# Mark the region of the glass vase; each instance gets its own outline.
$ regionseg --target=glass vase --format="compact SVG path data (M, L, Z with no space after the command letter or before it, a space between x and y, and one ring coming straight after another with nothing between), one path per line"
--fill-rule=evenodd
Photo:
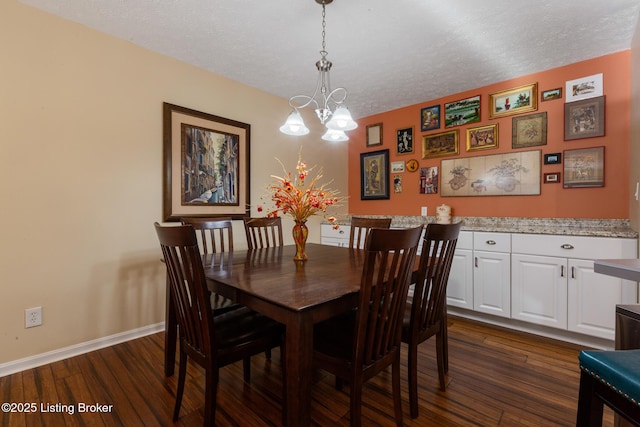
M304 221L296 221L292 231L293 237L296 247L296 253L294 257L294 261L303 261L307 260L307 256L305 248L308 235L308 229Z

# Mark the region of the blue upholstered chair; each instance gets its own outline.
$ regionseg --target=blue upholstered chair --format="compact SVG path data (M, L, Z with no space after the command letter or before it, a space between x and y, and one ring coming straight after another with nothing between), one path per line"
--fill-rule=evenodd
M581 372L577 419L576 423L577 427L602 425L603 404L607 405L620 415L635 425L640 427L640 350L619 350L613 351L591 350L582 350L579 355L579 360Z

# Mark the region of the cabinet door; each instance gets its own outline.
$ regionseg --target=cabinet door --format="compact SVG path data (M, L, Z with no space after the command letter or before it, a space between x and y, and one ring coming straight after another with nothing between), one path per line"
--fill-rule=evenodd
M512 318L542 325L564 329L567 329L567 258L550 257L516 254L512 254Z
M466 249L456 249L452 263L447 288L447 304L453 306L473 310L473 258L472 250Z
M633 282L593 272L593 261L569 259L568 304L568 329L573 331L607 339L614 340L615 336L615 309L617 304L635 304L637 300L637 285Z
M474 309L477 311L504 317L510 317L510 309L511 305L510 296L510 254L497 252L474 251L473 293L474 303Z

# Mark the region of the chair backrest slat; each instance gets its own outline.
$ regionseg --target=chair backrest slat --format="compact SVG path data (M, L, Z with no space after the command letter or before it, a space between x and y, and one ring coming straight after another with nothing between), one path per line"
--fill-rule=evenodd
M206 255L216 253L229 252L233 252L233 224L231 218L181 218L182 223L186 225L190 225L196 230L199 237L200 250L202 254Z
M280 217L274 218L269 218L264 217L260 218L245 218L244 223L248 249L255 249L282 246L284 245L282 229L282 222Z
M352 217L350 223L350 231L349 248L358 248L363 249L366 244L366 239L372 228L379 228L386 229L390 228L391 222L391 218L370 218Z

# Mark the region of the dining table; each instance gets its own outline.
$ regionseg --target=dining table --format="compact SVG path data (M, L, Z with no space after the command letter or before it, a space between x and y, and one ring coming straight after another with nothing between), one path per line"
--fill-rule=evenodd
M209 255L211 259L205 260L205 273L210 290L271 318L285 325L283 397L283 425L288 426L308 426L311 422L311 402L313 347L313 332L315 324L348 311L356 307L365 255L364 250L310 243L306 243L307 261L293 261L296 245L290 245ZM171 301L168 297L165 357L165 372L169 375L169 369L173 370L175 358L175 314L171 314Z

